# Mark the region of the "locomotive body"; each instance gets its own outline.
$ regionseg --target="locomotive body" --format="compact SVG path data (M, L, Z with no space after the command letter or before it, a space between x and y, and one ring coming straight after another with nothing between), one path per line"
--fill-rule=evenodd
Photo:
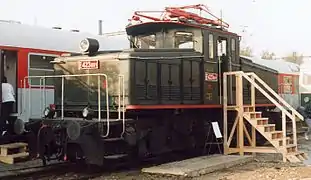
M265 79L267 84L277 91L277 71L273 69L254 63L250 60L245 58L240 58L237 53L229 54L230 58L219 54L211 59L205 55L209 53L209 49L203 47L210 47L208 38L212 31L204 30L199 29L201 35L197 39L201 39L202 45L196 49L190 48L180 48L174 47L166 42L154 41L155 44L165 44L172 47L150 49L136 48L115 52L98 52L93 56L83 55L58 58L54 61L65 62L54 65L56 74L92 74L103 73L108 75L108 79L109 99L116 104L120 86L118 78L120 75L124 76L125 104L127 110L142 109L163 109L186 108L221 108L221 72L234 71L241 70L247 72L254 72L264 79ZM89 103L97 106L97 95L88 93L88 88L82 88L82 84L86 84L93 89L97 89L97 76L87 77L79 78L80 85L76 84L66 85L65 97L68 101L68 107L73 102L79 103L85 106ZM259 93L257 99L258 106L268 106L272 103ZM81 62L96 63L95 68L87 69L80 68ZM185 26L181 29L177 29L173 26L172 30L179 32L190 32L197 29L189 28ZM61 88L57 88L56 103L60 102ZM246 82L244 86L244 91L250 91L249 86ZM249 97L246 93L244 99L246 104L249 103ZM232 42L238 40L237 36L231 36ZM162 23L157 25L163 28L165 27ZM82 95L79 97L75 96L76 92ZM134 39L142 35L137 35L132 37ZM59 79L57 87L61 87ZM230 97L230 99L234 104L234 99ZM102 101L104 101L104 96L101 97ZM211 43L216 44L217 40ZM230 94L235 94L233 90ZM236 59L233 62L229 60ZM234 82L231 82L234 88ZM234 45L238 47L238 43Z
M193 22L160 20L127 26L126 30L129 37L131 48L126 50L118 51L102 51L84 52L84 55L77 55L58 57L53 61L54 65L55 75L36 77L43 79L43 83L51 78L55 84L55 103L45 109L42 119L32 119L39 124L45 124L29 128L38 133L38 145L41 158L45 161L55 155L58 159L75 161L79 159L85 160L90 164L103 165L107 159L128 157L133 160L142 157L154 156L167 152L179 150L188 150L195 154L201 154L207 143L213 141L213 134L209 132L212 122L217 122L222 128L222 72L237 71L254 72L264 79L268 85L277 91L277 80L278 72L270 68L254 63L250 60L239 56L239 36L226 30L214 21L200 17L206 24L198 24ZM275 106L264 97L258 94L256 100L256 107L264 111ZM235 83L234 79L228 79L229 86L234 88L229 93L228 104L235 104ZM244 97L244 104L250 104L250 84L244 83ZM80 44L91 46L94 40ZM229 114L232 126L235 115ZM133 21L141 21L137 18L133 17ZM99 49L87 47L82 49Z

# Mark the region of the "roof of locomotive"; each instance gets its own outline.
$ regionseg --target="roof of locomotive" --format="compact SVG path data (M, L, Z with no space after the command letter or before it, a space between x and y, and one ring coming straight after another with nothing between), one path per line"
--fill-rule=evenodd
M145 22L138 24L128 25L126 28L126 30L127 34L135 36L136 35L149 33L162 31L164 27L165 28L171 29L169 28L175 29L188 27L193 28L201 29L205 30L209 30L215 32L232 35L234 36L238 36L237 34L223 29L212 27L205 26L196 24L187 24L179 22L169 21L158 21L154 22Z
M130 35L136 35L148 33L155 32L163 31L163 29L191 27L193 28L204 29L220 33L233 35L234 36L239 36L235 33L227 31L227 28L229 28L229 24L223 21L223 19L218 17L214 15L206 5L202 4L196 4L194 5L190 5L178 7L166 7L161 11L135 11L129 23L126 28L126 32ZM199 14L192 11L194 10L197 11L199 10ZM202 12L203 13L210 17L203 16Z
M294 63L289 62L282 59L278 60L267 60L255 57L240 56L243 58L250 60L254 63L268 67L273 69L279 72L280 73L295 74L299 72L299 65L298 65Z
M55 29L29 25L23 24L12 23L4 22L0 21L0 46L5 46L25 48L39 49L64 52L80 53L79 44L82 39L88 38L92 38L97 39L100 45L100 50L115 50L126 49L130 47L130 44L127 38L125 36L127 35L113 36L96 35L84 32L74 32L67 30Z

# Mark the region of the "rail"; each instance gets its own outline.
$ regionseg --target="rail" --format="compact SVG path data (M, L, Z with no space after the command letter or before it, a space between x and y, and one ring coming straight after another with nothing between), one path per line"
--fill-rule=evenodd
M286 116L290 118L292 122L293 134L293 144L297 146L296 122L296 117L303 121L304 117L300 114L290 105L271 88L261 79L254 73L245 73L242 71L238 71L234 72L225 72L224 75L223 85L224 89L223 91L224 95L223 97L224 115L224 134L227 134L227 109L228 105L227 96L227 76L236 76L237 80L241 84L236 84L239 86L243 87L242 84L241 85L243 78L247 80L251 85L251 105L255 107L255 88L258 90L267 98L274 104L275 104L277 108L279 108L282 113L282 126L283 140L283 144L286 144ZM243 91L239 91L242 95L237 94L236 103L239 108L242 108L239 106L243 106L243 96ZM259 86L257 83L258 81L263 87ZM227 138L225 135L225 142L227 142ZM284 106L288 108L288 110L283 107ZM269 95L267 91L271 93ZM291 113L288 111L290 109Z

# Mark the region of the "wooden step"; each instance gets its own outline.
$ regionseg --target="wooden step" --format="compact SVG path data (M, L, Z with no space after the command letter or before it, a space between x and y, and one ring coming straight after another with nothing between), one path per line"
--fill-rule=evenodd
M22 153L18 153L10 155L4 156L0 156L0 161L7 164L14 164L16 161L17 160L24 158L25 158L29 157L29 153L25 152L20 152Z
M288 155L293 155L297 157L299 160L300 158L300 161L308 160L308 156L303 152L296 152L294 153L288 153Z
M287 161L293 163L298 163L302 161L295 155L291 155L290 153L286 155L286 157Z
M300 151L296 152L288 153L286 156L287 161L294 163L297 163L307 160L308 158L307 154L303 152L298 152Z
M265 124L261 125L257 125L257 128L263 131L264 132L270 132L275 131L275 124Z
M252 119L257 118L261 118L262 116L262 112L244 112L244 114L245 114L251 118Z
M265 132L269 134L271 140L278 139L284 138L283 137L283 132L281 131L274 131L270 132Z
M274 139L273 138L272 143L275 143L276 146L281 147L283 146L283 138L277 138L279 139ZM292 144L292 139L290 137L286 137L286 145L288 145Z
M296 149L296 145L292 144L286 146L287 153L290 153L297 152Z
M21 143L20 142L16 143L6 144L0 145L0 161L4 163L10 164L14 164L14 162L18 159L25 158L29 156L29 153L26 152L28 144L26 143Z
M0 156L6 156L12 154L14 153L11 151L25 152L27 148L28 145L25 143L12 143L10 144L6 144L0 145Z
M250 105L248 106L243 106L244 113L245 112L255 112L255 107Z
M256 124L258 125L256 126L261 125L268 125L269 122L267 121L270 119L266 118L255 118L251 119L258 122Z

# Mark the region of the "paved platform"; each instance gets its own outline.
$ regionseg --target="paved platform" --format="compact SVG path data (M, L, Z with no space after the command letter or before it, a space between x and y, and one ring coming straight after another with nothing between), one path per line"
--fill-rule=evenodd
M194 177L206 174L223 169L242 164L253 161L253 156L226 155L214 155L212 156L204 156L188 159L181 161L168 163L160 165L142 169L142 172L146 173L166 175L172 175L181 176Z

